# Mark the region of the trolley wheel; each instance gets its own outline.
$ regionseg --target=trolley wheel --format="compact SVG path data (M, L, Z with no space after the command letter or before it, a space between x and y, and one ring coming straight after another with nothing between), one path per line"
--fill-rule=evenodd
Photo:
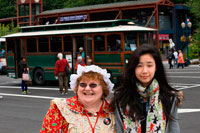
M7 71L6 66L2 66L2 69L0 69L0 73L3 75L6 75L7 73Z
M39 85L44 85L45 81L44 72L42 69L36 69L33 75L33 79L36 84Z

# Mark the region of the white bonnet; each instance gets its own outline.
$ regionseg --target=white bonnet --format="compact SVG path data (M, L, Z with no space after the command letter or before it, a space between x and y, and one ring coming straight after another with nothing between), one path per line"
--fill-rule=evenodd
M106 69L103 69L95 65L84 66L78 65L77 74L72 74L70 77L70 88L73 89L75 88L77 81L77 80L81 75L82 77L82 73L84 72L86 73L90 71L99 73L104 76L103 77L103 78L105 82L108 86L110 92L111 92L114 86L114 85L110 80L110 73L108 73Z

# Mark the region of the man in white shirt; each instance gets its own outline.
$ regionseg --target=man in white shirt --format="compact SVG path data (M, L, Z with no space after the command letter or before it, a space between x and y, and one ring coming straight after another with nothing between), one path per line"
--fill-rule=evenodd
M178 53L175 49L174 51L173 55L174 53L174 59L175 57L174 62L174 68L176 66L177 68L178 64Z

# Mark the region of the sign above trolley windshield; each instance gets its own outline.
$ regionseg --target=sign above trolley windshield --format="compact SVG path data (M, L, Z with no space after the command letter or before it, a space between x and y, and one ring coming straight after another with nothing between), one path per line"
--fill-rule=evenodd
M60 17L60 20L61 22L66 21L71 21L74 20L72 21L77 20L83 20L87 18L87 15L76 15L74 16L70 16Z

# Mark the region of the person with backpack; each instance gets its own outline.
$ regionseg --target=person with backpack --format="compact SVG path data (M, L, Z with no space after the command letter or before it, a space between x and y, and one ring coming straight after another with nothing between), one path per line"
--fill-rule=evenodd
M174 56L174 66L178 67L178 53L175 49L173 54Z
M59 80L59 88L60 88L59 90L60 94L64 95L64 94L68 93L68 79L66 71L66 65L68 66L70 70L71 70L71 69L67 60L68 59L64 59L63 57L63 54L62 53L58 53L57 58L58 56L58 60L56 61L55 68L55 73L54 71L55 78Z
M174 58L174 54L173 54L172 50L169 50L168 57L167 55L169 67L170 70L172 68L173 70L173 66L172 62Z

